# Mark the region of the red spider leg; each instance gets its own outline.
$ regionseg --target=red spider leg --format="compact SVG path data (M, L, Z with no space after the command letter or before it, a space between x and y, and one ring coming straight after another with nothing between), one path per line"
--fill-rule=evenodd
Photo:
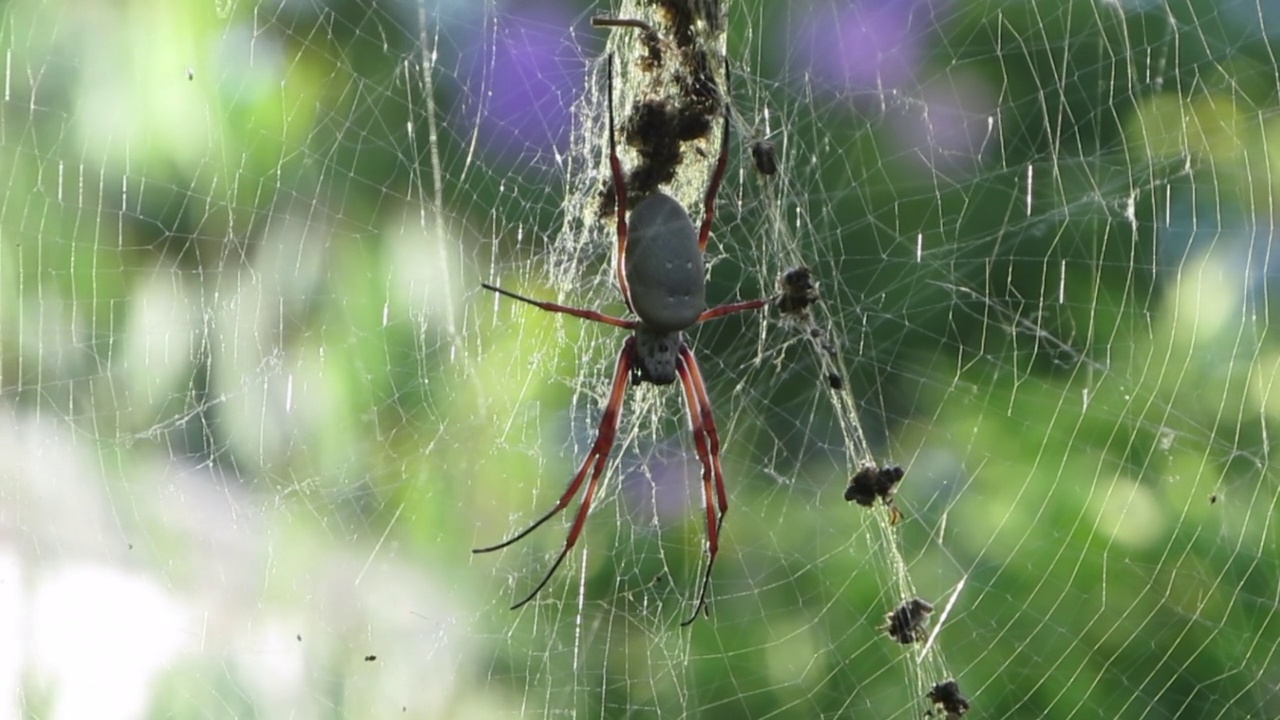
M704 251L708 242L712 223L715 215L714 202L726 170L729 150L730 115L729 94L729 66L727 56L725 62L725 79L726 87L721 99L723 104L724 113L724 124L722 135L720 153L709 185L704 200L704 215L699 232L698 239L700 250Z
M615 439L618 421L628 379L635 360L634 337L629 337L625 342L618 358L610 398L601 416L596 439L591 450L581 465L568 488L554 507L525 530L505 541L489 547L474 549L472 553L486 553L507 547L528 535L567 507L581 486L589 467L593 470L585 494L561 552L542 580L529 595L512 606L512 610L519 608L534 598L548 583L579 538Z
M771 300L767 298L745 301L723 305L712 308L705 311L699 316L696 322L699 323L739 312L758 309L767 305Z
M711 489L707 481L704 464L704 496L708 512L709 559L699 596L699 604L694 614L682 624L687 626L696 619L698 610L706 607L706 597L713 565L718 548L719 534L729 507L720 458L720 446L717 429L711 409L711 403L700 368L692 351L686 346L681 346L680 353L682 362L678 364L678 369L682 369L682 380L686 373L694 395L690 403L691 414L695 398L700 414L700 422L695 424L695 442L697 437L697 428L699 424L708 444L712 477L714 481L718 512L716 523L712 524Z
M694 389L697 395L702 415L702 423L708 440L719 507L719 524L723 524L724 517L727 512L728 504L720 458L720 447L717 428L712 414L711 403L700 368L693 353L686 345L681 348L681 356L687 365Z
M562 305L555 303L538 301L498 287L487 283L482 283L482 287L508 297L537 307L547 311L567 314L584 319L627 329L633 329L638 325L637 321L624 319L611 316L591 310Z
M608 93L608 106L610 163L615 194L617 218L617 239L616 270L617 280L627 308L634 313L624 262L627 244L628 232L626 219L627 203L625 180L616 147L613 101L613 57L611 53L609 59L607 89Z
M718 549L718 538L723 511L718 521L716 513L716 501L712 493L714 467L710 455L704 421L706 414L694 386L694 382L684 359L684 352L676 365L684 392L697 455L702 466L702 482L708 534L708 563L692 616L680 624L686 626L692 623L707 606L706 597L712 568Z

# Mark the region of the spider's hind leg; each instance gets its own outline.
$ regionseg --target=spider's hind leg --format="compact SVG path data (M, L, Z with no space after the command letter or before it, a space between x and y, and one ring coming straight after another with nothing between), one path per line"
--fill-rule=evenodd
M513 605L513 610L529 602L545 587L579 539L614 443L628 378L631 374L636 355L634 338L628 338L618 356L609 400L602 414L595 442L568 487L554 507L530 526L507 540L492 546L475 549L472 553L486 553L507 547L524 538L567 507L578 493L590 468L591 474L584 496L559 555L538 585L523 599Z
M676 367L684 391L696 449L702 468L703 497L706 514L708 541L708 561L700 586L698 597L693 613L681 626L688 626L704 611L709 614L707 596L712 572L719 547L719 536L728 504L719 457L719 441L703 379L692 351L682 343L680 347Z

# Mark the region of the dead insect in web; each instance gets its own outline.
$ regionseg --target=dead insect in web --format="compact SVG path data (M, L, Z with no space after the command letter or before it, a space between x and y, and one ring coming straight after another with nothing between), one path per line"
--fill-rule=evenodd
M1209 500L1210 504L1216 504L1219 499L1219 495L1216 493L1214 493L1209 496Z
M833 371L828 373L827 380L830 388L835 391L841 391L844 386L842 377L837 373Z
M750 152L756 169L761 175L768 177L775 175L778 169L776 146L770 141L763 138L752 143Z
M927 697L934 704L934 708L926 712L926 717L932 717L935 709L941 706L939 715L945 713L946 720L950 720L964 715L970 708L969 700L961 695L956 679L949 679L934 684Z
M893 639L902 644L911 644L921 641L925 638L924 625L927 618L933 611L933 605L918 597L914 597L903 602L887 615L888 625L883 628Z
M844 494L845 500L866 507L873 507L878 497L891 511L891 524L896 524L902 520L902 514L893 503L893 497L897 487L906 473L901 467L894 465L887 465L879 469L873 465L866 465L853 476Z
M805 265L786 270L778 279L779 295L773 306L782 314L795 316L802 315L810 305L814 304L820 299L814 284L811 271Z

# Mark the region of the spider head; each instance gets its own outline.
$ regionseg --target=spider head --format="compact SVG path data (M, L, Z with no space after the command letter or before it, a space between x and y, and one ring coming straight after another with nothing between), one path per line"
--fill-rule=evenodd
M652 331L642 325L635 330L636 346L636 360L633 373L633 385L648 382L658 385L670 385L677 379L676 364L680 347L684 344L683 334L679 332L671 333L660 333Z

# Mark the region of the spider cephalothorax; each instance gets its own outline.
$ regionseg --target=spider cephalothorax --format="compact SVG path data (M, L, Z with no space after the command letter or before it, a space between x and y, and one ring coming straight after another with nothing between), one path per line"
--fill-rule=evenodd
M634 330L636 362L633 374L633 385L648 382L659 386L673 384L677 378L677 367L679 355L679 349L685 345L683 332L667 333L656 333L642 326Z
M704 254L714 216L714 202L727 165L729 142L728 97L723 102L725 117L720 152L704 198L702 223L696 230L686 209L673 198L659 191L642 200L627 217L627 190L616 146L612 99L613 65L610 57L608 81L610 164L616 198L617 228L616 278L625 303L637 319L623 319L586 309L533 300L486 283L483 287L508 297L552 311L632 330L618 355L610 397L602 413L596 440L568 487L555 506L526 529L498 545L476 549L477 553L493 551L512 545L566 508L586 482L585 493L561 552L541 582L512 609L525 605L545 586L579 538L615 438L627 381L669 385L679 379L685 398L695 446L702 468L702 482L708 532L708 561L693 615L684 624L691 623L706 606L706 594L718 548L720 527L729 506L719 456L719 440L705 383L683 332L701 322L737 312L759 309L771 301L766 298L706 308Z

